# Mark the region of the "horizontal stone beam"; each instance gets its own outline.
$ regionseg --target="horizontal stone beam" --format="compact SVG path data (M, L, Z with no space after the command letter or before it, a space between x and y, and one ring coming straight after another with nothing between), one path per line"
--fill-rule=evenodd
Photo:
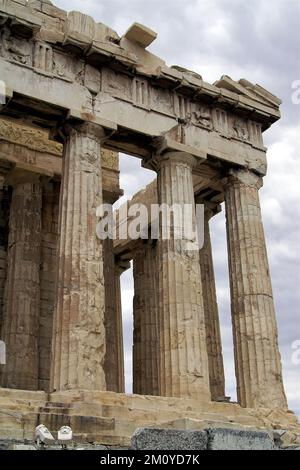
M209 166L201 165L201 174L194 174L193 178L195 198L199 194L204 195L201 197L210 199L214 204L218 204L224 201L223 188L220 186L219 175L217 171L213 171ZM129 200L124 203L116 212L117 234L122 233L122 228L125 224L129 224L131 220L127 215L130 208L134 205L141 205L145 206L149 215L151 212L151 206L157 203L158 199L157 190L157 180L155 180L138 192ZM141 243L141 239L135 240L128 238L129 237L122 239L118 237L114 241L114 250L115 254L124 259L132 259L132 253L137 246Z
M23 6L18 2L9 1L0 5L0 17L14 17L14 21L26 23L33 31L40 30L39 36L43 41L47 41L52 44L59 44L68 51L69 45L73 45L82 52L84 60L103 61L105 57L109 60L114 60L148 78L164 81L164 87L168 86L172 89L188 90L193 95L209 97L215 102L219 101L233 107L238 115L240 110L247 109L253 114L257 111L265 121L268 113L272 122L280 118L279 107L279 102L273 99L274 95L260 87L260 91L248 81L236 82L232 80L229 84L224 78L212 85L202 80L200 75L180 67L167 67L165 61L143 49L155 38L155 33L146 27L135 23L124 36L125 42L110 28L100 23L95 22L92 17L75 11L67 12L50 5L41 4L41 2L31 2ZM132 49L131 43L137 46Z
M151 111L136 106L129 100L108 95L107 92L100 92L93 101L88 90L75 83L60 80L56 78L45 77L19 65L5 62L0 59L0 69L4 80L15 93L5 110L6 115L11 110L14 115L23 99L27 114L44 114L44 125L54 126L54 121L48 121L49 107L53 108L53 120L60 120L66 118L96 123L108 129L110 136L105 145L118 151L130 153L136 156L149 158L151 154L153 139L160 138L167 139L169 149L178 150L178 147L186 147L186 151L196 156L209 154L218 160L235 164L256 171L262 175L266 175L266 149L263 144L261 136L261 126L250 120L235 118L234 116L224 115L225 122L220 124L217 112L213 110L209 111L209 117L200 118L199 124L184 125L178 124L178 117L163 114L163 104L161 104L161 111L152 109ZM184 132L184 144L180 139Z
M6 174L14 167L25 168L30 171L39 173L52 178L60 179L62 172L62 154L63 148L61 144L49 140L47 131L1 118L0 121L0 166ZM119 161L118 154L103 148L102 153L102 168L103 190L106 200L116 201L123 193L119 186Z

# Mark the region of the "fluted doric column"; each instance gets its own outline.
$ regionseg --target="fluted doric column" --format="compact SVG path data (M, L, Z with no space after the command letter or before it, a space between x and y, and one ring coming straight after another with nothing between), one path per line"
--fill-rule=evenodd
M155 244L142 244L134 253L133 261L134 283L134 329L133 352L133 390L134 394L150 395L154 396L159 394L158 385L158 338L157 315L157 252Z
M121 306L120 270L116 263L113 251L113 240L107 239L103 241L103 250L105 270L104 272L105 282L105 316L106 338L107 343L106 347L105 370L107 390L119 393L124 393L125 389L124 378L124 364L123 341L122 311Z
M118 374L118 385L119 393L125 393L125 376L124 353L123 328L122 311L121 285L121 276L125 271L131 267L130 262L121 262L115 264L115 294L116 322L116 326L117 330L116 332L118 355L118 363L119 367Z
M8 262L4 298L4 319L2 333L2 337L6 345L6 364L2 370L2 387L15 389L38 390L38 344L40 301L40 272L41 250L41 227L42 187L39 175L15 169L9 180L9 184L13 186L12 197L10 208L9 233L7 258Z
M183 235L186 223L179 217L175 218L171 216L169 220L170 237L163 237L164 217L160 218L160 238L158 242L157 268L158 282L158 320L159 342L159 391L161 396L180 397L187 397L206 400L210 399L207 352L206 343L204 313L198 248L192 250L188 239L184 237L177 239L179 234ZM159 204L166 204L169 208L175 204L182 208L185 206L186 212L190 214L189 222L196 232L196 220L192 173L195 160L191 155L180 152L173 152L157 158L158 186L158 198Z
M203 298L205 319L206 337L206 341L208 357L210 386L211 396L212 400L224 398L225 394L225 383L223 358L219 316L217 300L215 279L209 222L211 218L216 214L222 210L219 205L206 201L197 201L204 204L204 243L202 248L199 252L202 284Z
M262 178L249 171L239 170L231 170L228 177L224 181L225 192L230 278L233 328L238 400L243 407L257 408L261 407L286 409L287 405L283 384L281 362L278 344L278 337L268 260L258 191L262 184Z
M54 309L56 292L55 287L57 264L57 252L59 236L58 218L59 214L59 205L60 183L52 181L44 185L43 189L42 228L41 253L41 268L40 272L41 288L40 290L41 294L39 324L39 389L49 393L51 357L51 351L52 333Z
M51 374L51 390L81 389L96 390L106 390L106 386L104 366L106 350L105 317L105 292L103 268L102 242L96 235L97 220L96 215L97 208L102 202L101 140L104 136L104 130L99 126L87 123L70 129L65 143L60 208L60 237L58 261L58 271L55 313L54 317Z
M2 339L2 335L3 313L4 289L5 282L6 276L6 244L5 223L3 215L3 211L2 207L4 195L4 185L5 179L4 175L0 173L0 342ZM1 369L0 371L0 378L1 376ZM1 378L0 383L1 385Z

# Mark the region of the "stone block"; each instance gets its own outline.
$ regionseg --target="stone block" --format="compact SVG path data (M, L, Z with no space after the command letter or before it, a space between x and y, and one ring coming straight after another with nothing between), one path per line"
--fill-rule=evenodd
M95 33L95 23L93 19L89 16L75 11L71 11L68 15L67 20L65 24L65 39L66 43L71 43L80 47L87 47L87 45L91 45L93 41Z
M129 29L126 33L124 37L129 40L135 42L140 45L140 46L145 48L149 46L157 37L157 33L156 33L147 27L138 23L134 23Z
M291 446L296 447L300 444L300 437L298 433L292 431L292 430L283 429L279 429L275 431L274 430L273 435L275 443L277 446L282 448L286 448Z
M67 12L50 4L42 2L42 12L47 15L52 16L61 20L66 21L67 19Z
M17 449L18 446L31 447L33 447L33 443L32 442L20 439L21 440L6 438L8 439L0 439L0 451L3 450L28 450L26 449ZM35 450L35 447L34 449L31 450Z
M178 430L172 430L149 428L141 428L136 430L132 437L132 449L137 450L206 450L208 438L206 431Z
M109 418L89 416L71 416L70 421L70 425L75 432L95 434L100 433L105 430L106 431L113 431L115 427L115 418Z
M259 431L251 431L227 429L207 429L208 437L208 450L275 450L274 441L267 432Z
M23 444L14 444L11 448L11 450L28 451L33 451L38 450L33 445Z

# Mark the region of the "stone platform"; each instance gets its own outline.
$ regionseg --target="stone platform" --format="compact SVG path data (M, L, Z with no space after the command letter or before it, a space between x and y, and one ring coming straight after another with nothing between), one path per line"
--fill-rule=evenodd
M300 445L300 426L296 417L293 413L279 410L263 409L258 410L242 408L237 404L231 403L204 402L186 399L168 398L134 395L118 394L111 392L92 392L83 390L48 394L44 392L35 392L16 390L0 389L0 439L34 440L35 427L39 424L45 424L54 435L62 425L69 425L73 430L75 441L79 443L94 443L110 446L129 447L132 436L137 429L147 427L187 430L222 429L232 429L248 431L255 430L265 430L284 438L286 445Z

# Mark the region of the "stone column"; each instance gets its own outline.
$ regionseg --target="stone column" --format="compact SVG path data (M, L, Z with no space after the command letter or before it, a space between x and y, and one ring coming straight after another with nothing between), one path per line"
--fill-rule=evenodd
M134 330L133 353L133 392L136 394L149 395L155 396L159 394L158 385L158 339L157 316L157 257L156 246L153 244L144 244L135 250L133 261L134 283L135 296L134 297Z
M120 279L120 273L115 261L115 257L113 251L113 240L107 239L103 241L104 264L105 268L104 274L105 280L105 321L107 344L106 348L105 369L107 388L108 391L113 391L119 393L123 393L125 388L124 381L124 364L123 341L122 313L121 304Z
M5 282L6 278L6 260L7 256L6 229L6 223L3 211L4 187L5 177L0 172L0 340L2 340L2 335L3 313L4 289Z
M39 322L39 390L49 392L51 357L51 348L53 320L56 291L55 287L57 266L57 252L59 236L58 228L59 208L60 183L52 181L44 184L43 193L42 226L41 257L41 268L40 272L41 288L41 296Z
M162 238L163 218L160 219L160 238L158 242L158 262L157 266L158 286L158 307L159 353L159 391L161 396L178 397L189 397L201 400L209 400L210 397L203 300L202 295L201 278L198 249L190 250L186 239L175 239L175 233L182 233L184 228L184 222L170 217L170 237ZM191 211L191 221L196 231L195 208L192 173L195 158L183 152L171 152L157 158L158 172L158 198L159 204L165 204L170 207L175 204L182 208L186 204Z
M197 201L205 205L204 211L204 244L199 253L200 261L204 308L206 333L206 341L208 357L210 386L212 400L216 400L225 397L225 384L221 337L219 316L216 292L215 278L212 251L209 222L214 215L221 211L221 206L207 201Z
M6 363L2 370L2 387L15 389L38 390L38 339L39 327L40 293L41 231L42 187L40 180L40 176L32 173L15 170L9 181L13 188L10 210L8 249L7 257L8 263L4 299L4 320L2 334L3 340L5 341L7 354Z
M118 373L118 387L119 393L125 393L125 376L124 355L123 332L122 310L121 287L121 279L120 281L121 274L131 267L129 261L124 263L116 263L115 268L115 297L116 319L116 326L117 330L116 332L118 355L118 364L119 368Z
M257 408L261 407L286 409L287 405L283 384L281 362L278 344L278 337L269 267L258 191L262 184L262 178L249 171L239 170L231 170L228 177L224 181L225 192L229 262L233 329L238 399L242 407Z
M106 390L106 384L104 366L106 351L105 312L105 292L103 268L102 241L96 235L97 218L96 213L97 208L102 202L101 140L104 136L104 130L99 126L86 123L70 129L64 147L64 157L60 209L60 234L56 299L53 329L51 376L51 390L71 390L75 389L98 390Z

